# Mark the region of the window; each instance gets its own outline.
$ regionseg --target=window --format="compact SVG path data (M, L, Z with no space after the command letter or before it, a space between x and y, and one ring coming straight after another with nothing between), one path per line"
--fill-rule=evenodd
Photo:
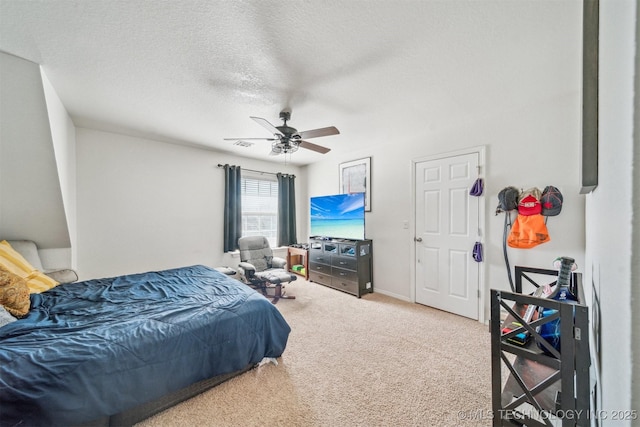
M258 178L257 177L243 176L241 180L242 225L242 236L264 235L269 241L271 247L277 246L277 221L278 199L278 188L277 181L262 177Z

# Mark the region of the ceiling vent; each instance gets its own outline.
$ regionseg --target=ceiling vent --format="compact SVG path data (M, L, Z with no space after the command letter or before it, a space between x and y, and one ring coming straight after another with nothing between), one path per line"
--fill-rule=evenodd
M253 143L241 140L237 140L237 141L232 144L234 145L244 147L250 147L255 144L253 144Z

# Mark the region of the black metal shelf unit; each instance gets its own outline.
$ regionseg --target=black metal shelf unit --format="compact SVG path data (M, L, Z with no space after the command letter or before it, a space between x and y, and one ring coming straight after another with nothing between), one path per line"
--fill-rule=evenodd
M491 315L492 403L493 426L516 425L537 426L588 426L590 422L590 364L588 307L584 304L585 300L580 273L571 273L571 289L578 299L577 305L522 294L523 278L535 287L542 286L535 280L547 279L551 276L557 277L558 271L525 267L515 267L516 281L516 293L491 289ZM540 325L560 318L560 352L556 351L536 330ZM528 304L555 310L555 314L525 322L522 317ZM513 344L509 339L525 331L529 333L530 338L526 345ZM522 326L510 331L503 331L504 326L514 321ZM502 367L508 368L508 377L503 387L502 382ZM501 318L501 309L507 310L507 317L503 322ZM547 353L541 350L540 346L548 349Z

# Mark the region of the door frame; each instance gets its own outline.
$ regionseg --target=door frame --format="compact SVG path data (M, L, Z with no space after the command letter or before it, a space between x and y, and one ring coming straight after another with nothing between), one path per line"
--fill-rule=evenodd
M479 279L478 290L479 288L478 305L478 322L485 323L485 307L486 297L485 276L486 272L485 265L487 261L487 246L485 213L486 189L486 163L485 158L486 146L483 145L416 158L411 160L411 206L410 229L412 231L409 236L410 258L411 262L410 277L411 286L410 293L410 298L411 302L416 303L416 254L414 238L416 237L416 199L415 195L416 187L415 181L416 177L416 169L417 163L470 154L478 154L478 164L481 176L485 182L485 190L482 196L477 198L479 203L478 212L479 217L478 220L480 235L480 240L483 245L484 254L483 262L478 263L479 269L478 275Z

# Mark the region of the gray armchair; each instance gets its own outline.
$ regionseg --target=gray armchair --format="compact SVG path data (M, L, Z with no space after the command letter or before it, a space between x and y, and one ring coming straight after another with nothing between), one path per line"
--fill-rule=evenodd
M286 270L286 260L278 257L274 257L268 241L265 236L249 236L241 237L238 241L241 261L239 265L239 271L241 280L247 284L261 291L266 297L273 298L273 304L277 303L279 299L295 299L295 296L290 296L285 294L283 283L288 283L297 279L296 275ZM269 289L273 289L273 294L268 293Z
M32 241L28 240L7 240L11 247L20 254L35 268L60 283L70 283L78 280L78 276L75 270L69 269L44 270L42 265L36 244Z

